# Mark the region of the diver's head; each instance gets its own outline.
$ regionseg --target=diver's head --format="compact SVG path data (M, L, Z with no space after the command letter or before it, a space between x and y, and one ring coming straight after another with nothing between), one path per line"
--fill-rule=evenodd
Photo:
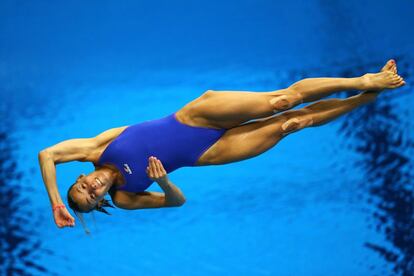
M87 175L81 174L77 179L75 183L70 186L67 193L67 197L68 203L70 208L76 212L83 213L87 213L93 210L101 211L102 204L99 204L104 202L104 197L106 194L114 184L116 177L116 173L109 168L105 167L101 167Z

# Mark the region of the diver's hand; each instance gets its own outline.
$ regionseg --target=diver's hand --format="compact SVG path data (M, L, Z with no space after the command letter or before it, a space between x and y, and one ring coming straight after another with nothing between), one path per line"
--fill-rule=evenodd
M55 204L52 209L56 225L60 228L62 228L66 226L72 227L75 225L75 221L74 219L67 210L64 204Z
M150 179L154 181L159 182L161 181L164 182L168 181L167 174L160 160L152 156L150 157L149 158L149 166L146 168L146 172Z

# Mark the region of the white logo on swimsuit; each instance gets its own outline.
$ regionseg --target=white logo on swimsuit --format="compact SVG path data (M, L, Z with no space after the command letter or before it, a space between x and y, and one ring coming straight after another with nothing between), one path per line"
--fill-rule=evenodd
M125 163L124 165L124 169L128 174L132 174L132 171L128 165L128 164Z

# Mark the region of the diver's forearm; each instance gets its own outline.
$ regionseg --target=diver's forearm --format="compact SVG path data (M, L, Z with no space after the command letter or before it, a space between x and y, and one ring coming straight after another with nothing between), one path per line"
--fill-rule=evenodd
M38 156L38 158L42 175L43 180L49 197L50 202L52 206L56 204L62 204L63 202L61 198L57 187L56 180L56 171L55 164L51 156L46 152L40 152Z
M169 180L168 179L166 180L157 182L163 191L164 191L166 203L167 202L171 204L183 204L186 200L181 190Z

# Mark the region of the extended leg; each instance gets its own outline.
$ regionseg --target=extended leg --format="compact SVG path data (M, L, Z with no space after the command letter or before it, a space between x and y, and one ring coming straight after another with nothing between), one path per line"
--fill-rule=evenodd
M222 128L231 128L250 120L268 117L273 115L278 112L283 111L303 102L307 102L324 97L332 93L342 90L358 90L394 88L403 85L403 81L396 73L387 70L376 74L366 74L362 77L350 78L310 78L299 81L287 88L275 91L267 92L225 91L208 91L198 98L187 105L180 111L185 113L192 120L194 125L215 127ZM391 61L389 61L383 69L388 66Z
M335 92L346 90L374 90L379 91L388 88L396 88L404 84L403 80L397 73L395 61L391 59L385 64L380 73L374 74L369 73L362 76L363 77L349 78L306 78L295 83L289 87L290 90L300 94L303 102L312 102L325 97ZM286 103L287 106L293 104Z
M332 99L322 100L297 110L290 110L276 116L264 120L248 123L228 130L222 138L208 150L204 156L199 160L198 165L224 164L248 159L258 155L270 149L284 137L291 133L307 127L318 126L329 122L342 115L347 113L360 106L374 101L377 97L377 93L366 92L344 99Z
M378 95L378 93L372 92L363 92L363 93L344 99L329 99L316 102L298 110L300 113L296 114L292 111L287 111L286 114L282 114L279 116L285 116L285 122L281 125L282 135L286 137L286 135L304 128L305 127L313 127L322 125L327 123L346 113L347 113L360 106L374 101Z
M239 125L244 122L255 119L272 116L276 113L286 110L305 101L322 97L334 92L341 90L362 88L362 84L361 77L357 78L312 78L302 80L285 89L275 91L267 92L231 91L208 91L201 96L184 107L183 110L187 110L191 117L201 126L211 126L221 128L231 128Z
M307 78L299 81L290 86L289 89L299 92L303 98L303 102L312 102L318 100L336 92L340 91L349 90L364 90L365 86L362 77L350 78L328 78L324 77L322 78Z

